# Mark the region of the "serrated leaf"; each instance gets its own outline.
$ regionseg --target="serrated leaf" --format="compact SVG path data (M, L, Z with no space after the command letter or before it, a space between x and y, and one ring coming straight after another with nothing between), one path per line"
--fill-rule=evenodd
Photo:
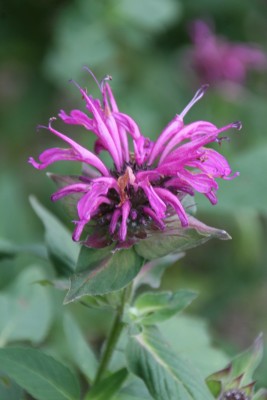
M198 293L188 290L184 290L182 289L174 293L170 292L147 292L139 296L136 300L133 307L130 311L132 311L134 316L142 325L152 325L170 318L181 311L189 305L196 297Z
M125 380L128 374L128 372L126 368L124 368L114 373L108 377L102 380L101 381L98 385L94 386L87 396L86 395L85 400L105 400L113 398L113 394L114 396L118 391Z
M66 304L77 300L86 295L101 295L120 290L128 285L133 280L140 270L143 264L143 258L138 255L133 249L129 249L125 250L121 250L114 253L109 252L108 256L97 262L92 264L89 257L88 262L88 269L78 273L74 274L71 278L70 288L65 298L64 303ZM100 250L94 250L94 252L98 252ZM85 252L88 250L82 250Z
M37 344L44 339L50 327L52 320L53 311L48 289L39 286L35 282L44 278L42 270L37 266L31 266L19 274L14 282L0 294L0 346L12 341L23 340L27 340Z
M0 349L0 361L1 369L10 377L22 387L37 400L45 400L49 399L62 400L77 400L80 398L79 387L75 378L66 367L51 357L35 349L14 347L12 348L4 348Z
M74 320L71 316L72 315L65 313L63 323L65 335L66 338L68 351L70 352L73 361L83 374L88 378L89 382L92 382L95 376L98 366L98 362L94 354L89 345L86 341L82 333Z
M139 241L134 247L137 253L147 260L151 260L168 255L173 252L181 252L200 245L213 238L218 238L224 240L230 239L230 237L226 231L207 226L203 223L192 216L188 216L189 222L189 227L187 228L182 227L176 215L171 220L166 222L167 228L164 232L155 232L150 238Z
M77 261L80 248L78 244L72 241L71 234L57 218L50 212L44 207L41 204L34 196L30 196L30 202L33 208L37 215L41 220L45 228L45 239L50 257L56 268L59 273L68 274L74 270Z
M189 362L182 357L175 354L170 347L166 345L157 328L153 327L149 327L139 334L130 338L126 351L128 365L131 372L143 379L150 393L155 400L161 400L165 399L172 400L212 400L213 398L206 385L199 374Z

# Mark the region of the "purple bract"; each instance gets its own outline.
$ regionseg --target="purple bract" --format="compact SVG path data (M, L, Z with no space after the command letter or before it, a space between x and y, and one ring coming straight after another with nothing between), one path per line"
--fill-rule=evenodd
M213 149L204 147L209 143L221 141L220 134L230 128L241 129L241 122L236 122L219 129L208 121L198 121L185 125L183 120L188 111L205 93L207 85L201 87L183 111L175 116L154 142L142 135L136 122L129 116L119 111L118 107L108 83L109 77L105 77L99 85L102 96L101 100L95 99L77 85L83 97L88 115L84 112L76 109L68 114L61 109L59 116L65 124L80 125L97 136L93 153L56 129L51 125L55 118L51 118L47 129L66 143L68 148L50 148L39 155L39 164L32 157L28 160L36 169L43 169L55 162L63 160L82 162L84 166L82 175L75 178L70 176L61 177L53 175L54 180L60 183L61 188L52 195L53 202L67 196L75 197L78 217L73 235L73 241L79 241L83 232L87 233L86 245L94 247L102 247L115 241L122 246L132 244L139 239L145 238L150 230L166 230L166 221L174 214L178 214L177 224L186 229L189 220L185 207L182 203L186 195L193 196L196 191L204 194L213 205L217 202L216 193L218 186L215 178L231 179L238 174L232 175L230 166L225 158ZM109 169L97 155L103 150L109 153L113 162L113 167ZM131 140L130 149L128 140L129 136Z

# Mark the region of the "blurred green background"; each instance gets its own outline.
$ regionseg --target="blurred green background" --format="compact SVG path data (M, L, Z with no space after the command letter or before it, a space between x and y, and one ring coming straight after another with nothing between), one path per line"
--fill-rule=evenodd
M81 66L88 65L99 79L106 74L113 75L112 88L121 110L133 116L140 126L143 134L155 138L175 114L182 110L201 83L187 59L188 51L192 46L188 31L188 24L196 18L212 20L217 33L226 37L229 41L255 43L267 52L266 34L267 30L267 2L263 0L204 0L193 2L181 0L40 0L10 1L2 0L0 7L0 133L1 137L0 158L0 237L19 243L42 240L43 229L28 202L28 196L33 193L65 222L71 226L60 204L50 204L49 197L54 188L44 172L38 172L26 163L29 155L36 156L47 147L60 143L45 130L36 133L36 125L44 124L62 108L67 111L73 108L84 108L79 93L67 80L74 79L98 96L96 84ZM171 289L186 287L200 290L200 297L190 309L193 314L207 319L217 344L230 354L247 347L261 330L267 335L266 311L267 307L267 181L266 177L267 165L267 73L251 71L241 90L233 96L228 96L215 85L211 87L205 97L186 117L186 123L198 119L208 120L222 126L237 120L243 120L242 132L231 134L231 141L223 143L220 151L227 156L234 171L240 171L240 177L234 180L220 183L219 204L212 207L206 199L196 198L199 218L208 224L227 230L234 240L226 242L212 241L202 247L189 251L184 259L169 269L163 281L163 287ZM16 275L28 262L27 256L15 261L5 260L0 264L1 284L3 289L14 280ZM64 164L51 167L50 172L78 172L77 166ZM257 377L261 383L267 385L267 347L265 358ZM81 142L93 143L85 140L81 132Z

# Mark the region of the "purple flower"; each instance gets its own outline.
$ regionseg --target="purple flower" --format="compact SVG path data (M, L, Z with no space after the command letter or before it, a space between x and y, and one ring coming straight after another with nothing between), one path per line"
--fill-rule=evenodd
M222 128L218 128L210 122L198 121L185 125L183 120L188 111L205 93L207 85L201 87L191 101L179 115L177 114L165 128L154 143L142 135L138 126L132 118L119 110L108 82L111 77L106 77L98 84L102 95L101 100L95 99L77 85L84 99L87 113L76 109L68 114L61 109L59 116L65 124L80 125L97 136L93 153L54 128L52 124L56 118L50 119L47 129L66 143L68 148L50 148L39 155L39 164L32 157L28 160L36 169L43 169L55 162L65 160L82 162L84 167L82 175L77 177L50 175L62 187L52 195L52 200L55 201L68 196L75 199L77 214L76 226L73 235L73 241L79 241L83 232L87 233L86 245L93 247L102 247L115 241L122 247L131 245L139 239L145 238L150 231L166 231L167 220L178 214L177 226L186 228L189 224L189 217L183 204L184 198L188 195L193 196L195 192L203 193L213 205L217 202L216 193L219 188L215 178L231 179L238 174L231 175L231 169L226 159L214 149L204 147L209 143L221 141L220 134L230 128L241 128L240 122L233 123ZM109 169L97 155L103 150L109 153L114 165ZM127 138L131 139L130 148Z
M228 42L225 38L215 35L208 25L200 20L196 20L191 26L191 36L194 46L190 56L193 66L201 80L207 82L230 82L240 84L244 82L248 69L262 69L267 67L267 57L265 53L254 46L240 43L234 43Z

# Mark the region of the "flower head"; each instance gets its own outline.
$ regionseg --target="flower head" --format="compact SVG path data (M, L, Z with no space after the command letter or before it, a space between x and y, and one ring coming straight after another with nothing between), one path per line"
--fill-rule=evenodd
M213 205L217 202L216 194L218 186L215 178L231 179L238 174L231 175L231 169L225 158L213 149L205 147L209 143L221 141L220 134L231 128L241 129L240 121L220 128L207 121L199 121L184 125L184 117L193 105L200 100L207 89L207 85L201 87L190 102L181 113L176 115L161 133L155 142L142 135L138 126L132 118L119 110L108 81L111 77L106 77L98 84L101 92L101 99L95 99L76 84L84 99L87 113L76 109L68 114L61 109L59 116L65 124L80 125L97 136L93 153L53 127L55 118L50 119L47 129L66 143L68 148L51 148L40 154L38 163L32 157L28 160L36 169L43 169L55 162L64 160L81 162L84 166L82 175L75 177L60 177L52 174L52 178L60 184L61 188L52 195L52 200L56 201L66 196L75 196L77 212L73 240L79 241L84 230L87 234L86 245L94 247L102 247L114 241L126 246L133 244L136 240L146 237L149 231L165 231L167 220L177 214L177 224L185 228L189 225L189 219L183 201L186 195L193 196L196 191L205 195ZM109 169L97 155L103 150L109 153L114 166ZM129 147L129 137L132 141Z
M253 69L262 69L267 67L267 57L265 53L255 46L239 43L234 43L228 42L225 38L215 35L209 26L205 22L198 20L191 24L191 36L194 44L194 48L191 54L192 63L197 73L201 79L207 82L230 82L240 84L244 82L248 70Z

